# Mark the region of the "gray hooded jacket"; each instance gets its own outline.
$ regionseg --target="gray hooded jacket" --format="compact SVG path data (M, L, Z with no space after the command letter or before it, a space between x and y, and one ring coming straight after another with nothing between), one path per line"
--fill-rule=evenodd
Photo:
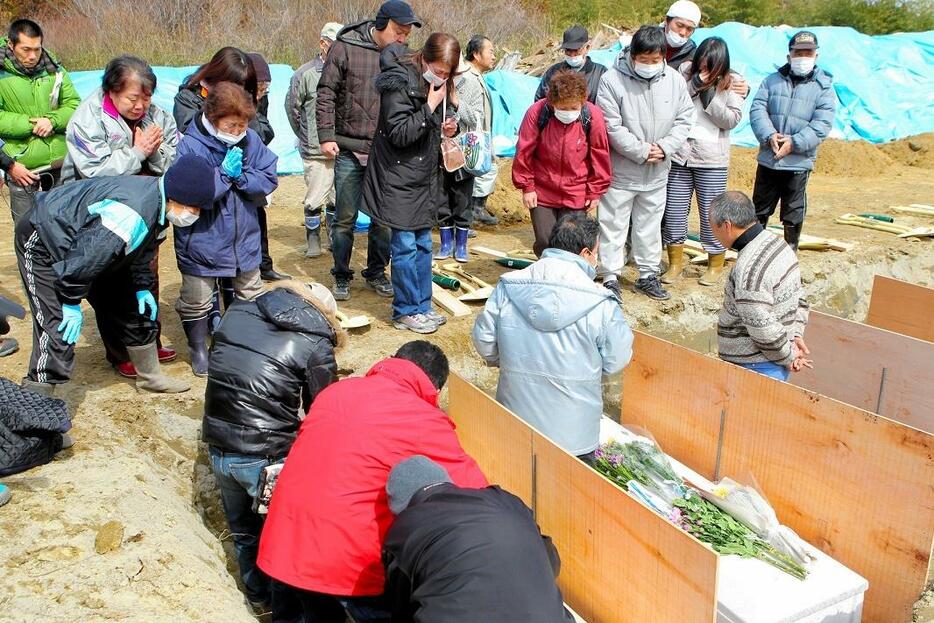
M631 360L633 336L616 299L607 289L595 284L586 263L581 257L556 249L546 249L541 259L528 268L503 275L476 322L472 334L475 347L487 364L501 368L496 399L569 452L576 455L587 454L598 447L600 422L603 413L602 375L619 373Z
M676 154L687 139L695 121L696 111L681 73L666 65L661 73L648 80L635 73L627 47L619 56L613 68L604 74L597 94L597 104L604 113L611 150L613 173L612 188L640 191L653 190L666 185L672 157ZM650 147L654 142L665 152L666 157L661 163L646 164Z

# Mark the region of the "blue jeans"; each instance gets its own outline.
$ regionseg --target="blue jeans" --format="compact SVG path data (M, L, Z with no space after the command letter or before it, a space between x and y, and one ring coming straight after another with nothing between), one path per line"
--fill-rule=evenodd
M352 279L353 275L350 265L354 239L354 230L362 197L363 180L366 169L352 152L341 151L336 158L334 172L336 198L334 220L330 235L334 266L331 272L337 279ZM375 222L371 222L368 233L367 267L361 274L366 280L383 275L390 259L390 229Z
M225 452L214 446L209 446L209 453L212 469L219 487L228 527L232 534L239 565L241 578L245 587L247 596L253 602L271 602L271 592L270 579L255 565L263 522L263 518L252 510L253 501L256 493L260 475L264 468L276 461L263 456L241 454Z
M428 312L431 308L432 276L431 268L432 260L432 251L431 228L415 231L392 230L391 239L391 280L394 290L393 307L393 319Z
M787 381L790 375L790 371L787 367L771 362L760 362L758 363L740 364L742 367L781 381Z

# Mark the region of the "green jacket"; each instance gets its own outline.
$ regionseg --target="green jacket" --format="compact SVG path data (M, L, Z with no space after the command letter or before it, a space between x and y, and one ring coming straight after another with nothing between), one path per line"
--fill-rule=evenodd
M64 68L60 68L61 82L56 103L51 101L57 75L43 71L33 77L25 76L15 68L7 59L0 68L0 138L5 142L2 150L29 169L45 166L64 158L67 152L65 137L66 126L81 100L70 78ZM32 134L33 125L28 119L37 117L47 117L52 123L55 133L45 139ZM6 37L0 39L0 46L8 46Z

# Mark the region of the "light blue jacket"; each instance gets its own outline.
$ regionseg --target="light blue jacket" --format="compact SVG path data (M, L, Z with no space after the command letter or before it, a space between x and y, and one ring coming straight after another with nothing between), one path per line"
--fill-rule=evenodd
M758 162L771 169L793 171L809 171L813 169L818 146L830 133L834 119L836 98L831 75L817 66L809 77L792 80L790 68L787 64L763 81L751 105L749 116L751 128L760 144ZM776 162L768 139L776 132L792 137L793 147L792 152Z
M497 400L566 450L576 455L587 454L598 447L600 420L603 413L602 376L618 373L631 360L633 336L618 303L609 290L593 282L593 269L581 257L556 249L546 249L541 258L529 268L503 275L472 330L475 348L488 365L500 367Z

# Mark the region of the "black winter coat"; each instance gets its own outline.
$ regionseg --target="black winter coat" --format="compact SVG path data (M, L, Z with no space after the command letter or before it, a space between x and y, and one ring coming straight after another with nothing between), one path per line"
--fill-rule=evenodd
M677 70L681 64L687 61L692 61L698 45L690 38L683 46L677 49L671 57L672 58L666 60L667 66Z
M64 401L46 397L23 389L18 385L6 379L0 379L0 477L16 473L49 462L62 446L61 433L67 432L72 426Z
M135 290L150 290L156 282L150 267L159 235L167 226L163 213L162 178L146 176L117 176L83 179L36 194L36 205L27 218L51 256L56 277L54 288L61 303L75 305L87 296L95 279L102 274L129 268Z
M329 319L317 308L289 290L275 289L250 301L238 300L226 311L213 339L205 397L202 437L205 442L227 452L274 457L285 457L294 441L304 416L317 394L338 379L334 352L338 337Z
M427 103L428 84L421 75L421 71L407 60L393 61L391 55L383 54L380 61L385 70L376 77L376 87L381 96L379 118L364 179L362 208L373 219L396 230L414 231L432 227L437 222L437 212L442 199L441 156L440 147L443 107L439 105L433 113ZM447 106L449 114L454 114L450 101Z
M425 489L413 496L408 508L399 515L387 534L383 551L383 561L386 571L386 596L393 605L392 623L567 623L575 620L564 607L562 597L555 581L561 563L550 538L542 536L528 508L515 496L494 486L483 489L464 489L449 483Z
M588 57L580 71L582 72L587 82L587 99L592 103L596 104L596 97L601 78L607 69L604 65L594 62ZM562 69L572 69L566 62L562 61L549 67L543 75L535 96L536 101L546 97L549 83L555 72Z

